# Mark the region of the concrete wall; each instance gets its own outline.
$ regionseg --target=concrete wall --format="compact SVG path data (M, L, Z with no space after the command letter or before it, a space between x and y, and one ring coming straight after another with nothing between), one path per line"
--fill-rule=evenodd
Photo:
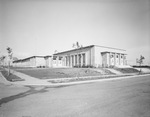
M13 64L14 67L35 67L42 66L46 66L46 61L44 57L33 57L25 59L24 59L14 63Z
M45 67L52 67L52 57L45 57Z
M94 46L94 54L95 52L94 61L94 66L97 67L102 67L103 62L104 63L102 59L103 59L102 56L102 54L100 53L105 52L110 52L121 53L125 53L125 51L118 49L109 48L97 46ZM107 59L105 63L109 65L107 66L113 65L117 62L119 65L119 60L118 58L115 62L114 59L116 58L111 58L110 62L109 59L110 56L112 56L107 53L105 58Z
M45 58L43 57L36 57L35 59L36 63L36 67L41 66L46 66L45 62Z

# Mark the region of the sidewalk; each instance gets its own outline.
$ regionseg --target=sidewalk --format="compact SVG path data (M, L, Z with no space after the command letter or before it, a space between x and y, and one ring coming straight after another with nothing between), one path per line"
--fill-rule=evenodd
M4 79L4 77L1 73L0 71L0 83L2 83L6 85L11 85L11 82L7 81L5 77Z
M47 80L41 80L27 75L13 70L11 70L11 74L12 73L17 76L21 78L22 79L24 79L24 81L20 81L12 82L6 80L6 78L4 78L4 77L1 73L0 71L0 83L9 84L9 85L13 84L18 85L49 85L52 83L45 81Z
M13 74L25 80L23 81L13 82L13 84L26 85L49 85L52 84L46 81L48 80L43 80L29 76L25 74L15 71L13 71Z

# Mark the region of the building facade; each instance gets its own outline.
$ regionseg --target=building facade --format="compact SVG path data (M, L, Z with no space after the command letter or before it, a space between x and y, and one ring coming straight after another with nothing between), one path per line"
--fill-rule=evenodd
M13 66L16 67L46 67L44 66L50 67L49 60L50 57L51 59L51 56L33 56L23 59L17 60L13 62Z
M53 60L56 60L55 66L60 67L79 67L105 67L118 66L122 66L127 64L125 50L121 49L112 48L108 47L93 45L89 45L91 46L88 46L71 50L54 54L53 56Z
M14 66L19 67L17 66L24 67L36 67L40 66L51 67L107 67L118 66L122 66L127 65L126 55L125 50L121 49L107 47L95 45L91 45L89 46L83 47L66 51L53 54L52 56L33 56L25 59L19 60L13 62Z

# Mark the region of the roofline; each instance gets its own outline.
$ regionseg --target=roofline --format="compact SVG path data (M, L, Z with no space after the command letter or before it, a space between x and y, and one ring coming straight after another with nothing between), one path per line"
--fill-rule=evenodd
M125 51L127 50L116 48L103 46L95 45L94 46L106 48L119 50L124 51Z
M105 51L100 53L114 53L127 55L126 53L116 52L110 51L112 52L108 51Z
M44 58L44 56L30 56L32 57L28 57L21 60L24 60L37 57L43 58L42 57Z
M12 62L14 62L22 61L32 58L38 57L41 58L50 57L52 56L49 55L45 56L33 56L22 59L20 59Z
M50 55L46 55L48 56L44 56L44 58L49 57L53 57Z
M91 45L83 47L70 50L66 51L60 52L53 54L54 55L63 54L64 53L73 51L82 49L94 47L94 45Z
M113 49L118 50L125 51L127 50L117 48L109 47L96 45L90 45L88 46L87 46L79 48L66 51L60 52L53 54L54 55L63 54L64 53L73 51L82 49L94 47L95 46L105 48Z

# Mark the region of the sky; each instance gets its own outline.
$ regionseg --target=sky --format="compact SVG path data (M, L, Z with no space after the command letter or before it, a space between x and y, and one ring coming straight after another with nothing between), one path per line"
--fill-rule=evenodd
M72 47L73 43L78 42L84 46L93 45L97 45L110 47L124 49L126 50L127 56L128 64L135 64L137 58L139 58L141 54L145 57L144 64L150 64L150 0L0 0L0 55L4 55L7 54L6 48L11 47L13 51L13 56L21 59L27 57L35 55L52 55L56 49L59 53L66 50L74 49Z

